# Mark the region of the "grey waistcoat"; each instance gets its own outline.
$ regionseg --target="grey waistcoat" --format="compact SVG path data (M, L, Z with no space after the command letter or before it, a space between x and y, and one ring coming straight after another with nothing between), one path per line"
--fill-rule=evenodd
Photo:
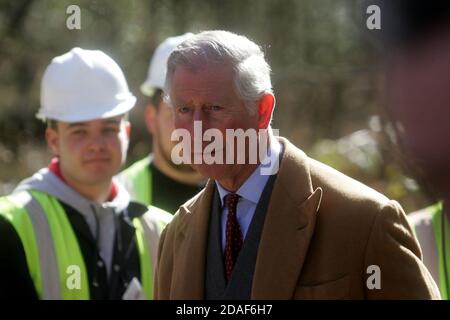
M269 179L262 193L256 208L245 239L228 284L225 275L221 241L221 203L219 193L216 188L214 192L208 237L206 261L205 290L205 299L210 300L250 300L254 272L259 244L267 210L276 175L272 175Z

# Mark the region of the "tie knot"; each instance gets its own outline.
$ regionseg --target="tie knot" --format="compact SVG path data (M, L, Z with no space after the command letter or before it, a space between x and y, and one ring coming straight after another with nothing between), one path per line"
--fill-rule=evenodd
M225 203L225 204L229 210L231 208L236 208L236 206L240 196L237 194L233 193L229 193L224 197Z

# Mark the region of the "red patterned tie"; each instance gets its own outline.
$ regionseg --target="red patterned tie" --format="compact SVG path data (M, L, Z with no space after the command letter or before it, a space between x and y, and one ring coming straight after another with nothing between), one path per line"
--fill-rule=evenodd
M236 209L239 195L233 193L229 193L225 198L225 203L227 207L228 211L227 221L226 226L226 242L224 255L225 265L225 269L227 281L230 279L233 269L237 259L238 255L243 243L243 236L239 224L237 220Z

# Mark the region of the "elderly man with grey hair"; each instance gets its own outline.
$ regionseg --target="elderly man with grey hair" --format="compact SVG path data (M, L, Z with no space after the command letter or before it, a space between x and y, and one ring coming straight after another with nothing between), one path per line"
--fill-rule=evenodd
M439 299L439 291L421 260L421 251L400 205L372 189L309 157L285 138L275 137L270 127L275 101L270 78L270 68L259 46L245 37L224 31L205 31L191 37L176 48L169 58L165 90L168 102L174 109L174 121L178 136L188 132L189 139L183 139L183 144L195 145L183 151L183 161L191 161L199 172L210 179L204 189L181 207L161 236L154 295L158 299ZM256 132L257 139L245 139L244 147L235 144L241 138L238 133ZM251 162L256 149L263 156ZM236 132L230 138L229 131ZM210 156L215 161L206 161Z

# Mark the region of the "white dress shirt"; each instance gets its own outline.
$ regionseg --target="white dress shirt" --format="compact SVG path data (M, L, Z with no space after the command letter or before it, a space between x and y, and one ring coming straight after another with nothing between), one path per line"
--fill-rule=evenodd
M264 170L261 170L267 166L260 164L243 184L235 193L240 196L237 206L237 219L241 229L244 241L261 195L271 175L264 174ZM230 192L224 188L216 181L215 181L220 197L222 210L221 213L221 235L222 251L225 251L226 239L226 227L228 211L227 207L224 204L224 199ZM277 139L272 137L270 141L270 159L278 159L281 151L281 146Z

